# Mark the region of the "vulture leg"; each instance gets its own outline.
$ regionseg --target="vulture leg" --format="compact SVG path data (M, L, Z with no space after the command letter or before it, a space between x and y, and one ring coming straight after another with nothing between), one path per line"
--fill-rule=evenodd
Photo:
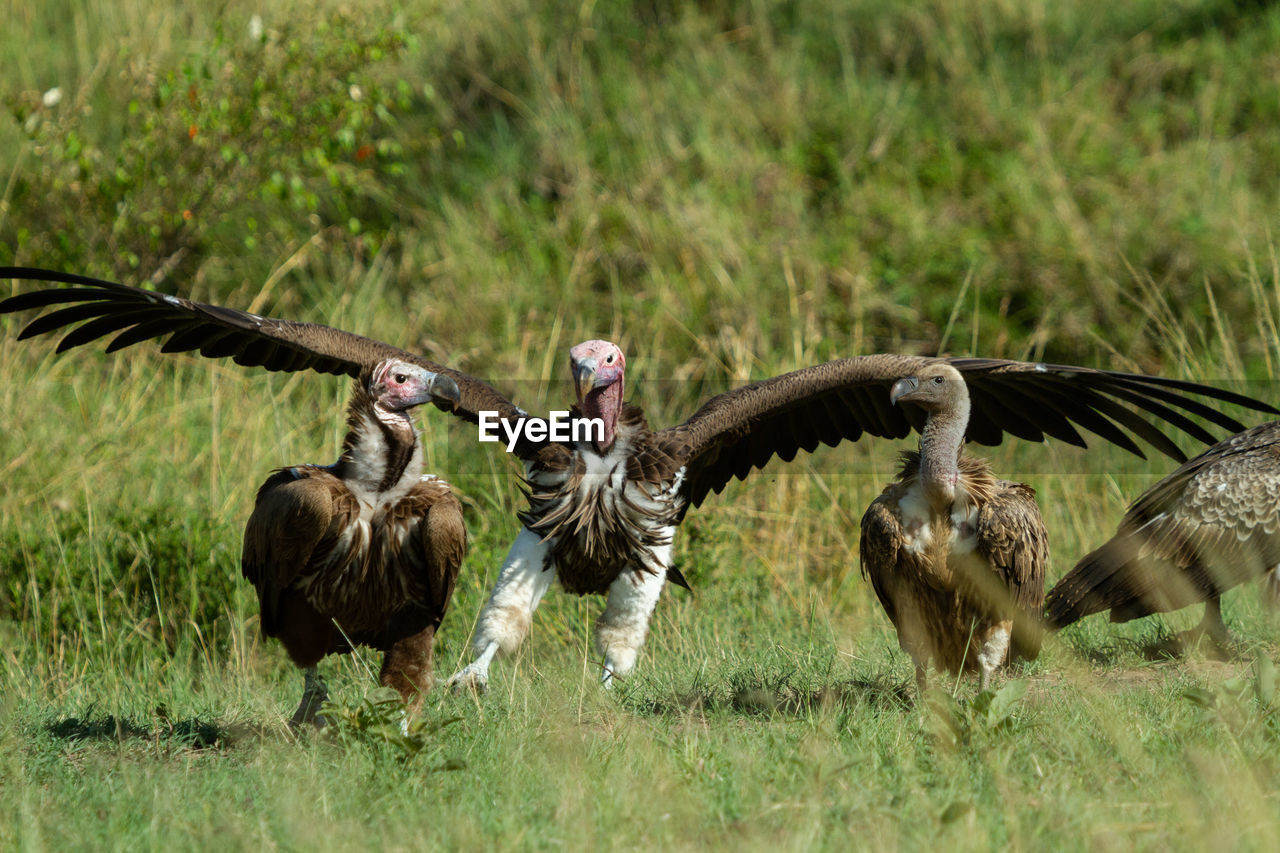
M977 657L980 669L980 678L979 691L986 690L990 684L992 673L1007 660L1012 630L1012 620L1006 620L993 628L980 643Z
M1268 570L1262 579L1262 600L1270 607L1274 609L1280 609L1280 564Z
M638 652L646 639L649 622L666 579L670 548L670 544L653 549L656 556L662 563L651 571L630 569L622 572L609 588L605 611L597 621L595 628L595 646L604 659L601 683L607 688L612 687L615 677L626 677L634 668Z
M917 699L922 701L927 689L927 663L922 661L915 661L915 679L917 687Z
M481 691L487 689L489 664L499 650L512 654L520 645L529 631L532 614L555 577L555 570L548 565L550 542L545 541L527 528L522 528L508 554L493 590L478 618L472 645L475 659L446 681L446 686L456 691L469 688Z
M1208 641L1210 654L1223 660L1231 658L1232 637L1221 615L1220 597L1215 595L1206 600L1204 615L1200 623L1195 627L1179 634L1176 638L1181 650L1190 650L1203 641Z
M397 641L385 654L380 674L380 684L396 689L399 693L408 710L416 710L421 706L423 695L431 688L432 650L435 628L430 626L417 634Z
M317 667L311 666L304 669L304 691L299 705L290 721L290 726L294 728L307 724L320 728L327 724L325 718L317 713L328 697L326 685L318 673Z

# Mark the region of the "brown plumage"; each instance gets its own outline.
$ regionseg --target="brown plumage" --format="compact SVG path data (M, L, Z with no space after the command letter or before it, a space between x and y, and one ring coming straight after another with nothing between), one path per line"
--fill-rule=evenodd
M1110 621L1121 622L1206 601L1205 619L1191 634L1207 634L1217 643L1226 645L1230 638L1221 617L1219 596L1231 587L1261 575L1280 564L1280 420L1248 429L1215 445L1184 464L1139 497L1127 511L1114 537L1083 558L1055 585L1046 598L1046 620L1052 628L1061 628L1093 613L1110 610Z
M357 379L349 406L348 431L339 461L331 466L302 465L278 470L261 486L243 538L242 573L258 590L263 636L279 638L295 664L306 670L304 694L292 723L313 722L326 691L314 668L325 655L350 651L356 643L385 652L380 679L413 708L431 686L433 637L446 611L467 546L460 503L444 481L421 474L421 445L407 410L425 400L426 394L396 401L385 386L398 380L401 388L422 382L427 370L392 360L374 369L369 379Z
M891 399L921 405L928 413L918 452L905 452L900 476L870 505L861 522L860 554L862 567L898 633L900 646L915 662L917 686L923 691L930 660L953 673L978 671L985 689L994 670L1008 661L1013 653L1032 660L1039 652L1038 617L1048 556L1047 534L1031 487L994 478L986 462L963 454L963 437L969 414L968 390L959 372L948 364L933 364L893 385Z
M524 463L531 496L522 531L499 572L498 584L481 615L474 639L478 659L460 680L483 685L493 653L518 646L548 582L557 575L574 592L608 591L609 600L596 632L608 679L631 670L662 581L680 576L670 562L671 538L687 510L777 456L789 462L797 453L869 435L903 438L924 424L924 411L915 405L892 406L888 391L894 380L936 364L949 364L963 376L973 405L964 440L996 445L1006 433L1037 442L1051 437L1085 447L1080 427L1141 456L1140 441L1180 460L1185 457L1161 427L1168 425L1208 444L1215 436L1188 415L1237 431L1240 423L1188 394L1273 411L1269 406L1233 393L1183 381L1077 367L985 359L947 359L882 354L840 359L756 382L711 398L682 424L651 431L638 411L623 406L623 352L609 341L589 341L572 348L570 360L581 416L600 419L604 433L594 440L554 441L520 432L511 449ZM453 379L459 391L450 412L474 424L488 411L504 429L526 423L528 415L485 382L379 342L323 326L277 320L81 276L26 268L0 268L0 276L62 282L76 287L30 292L0 302L0 312L67 304L32 321L21 338L79 324L59 343L59 351L113 334L108 351L152 338L165 338L164 352L191 350L273 370L312 370L353 375L378 360L397 357Z

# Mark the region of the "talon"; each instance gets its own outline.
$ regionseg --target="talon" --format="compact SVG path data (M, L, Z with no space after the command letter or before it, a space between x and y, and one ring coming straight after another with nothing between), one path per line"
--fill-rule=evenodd
M487 673L472 665L468 665L451 677L445 683L445 687L455 694L461 693L469 690L478 693L486 693L488 686L488 678Z

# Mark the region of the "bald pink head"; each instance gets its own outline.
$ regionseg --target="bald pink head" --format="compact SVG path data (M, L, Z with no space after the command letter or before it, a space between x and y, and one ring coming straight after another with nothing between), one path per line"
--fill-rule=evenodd
M570 366L578 402L585 417L600 418L604 424L603 440L597 444L600 452L607 452L614 442L618 418L623 401L625 357L621 349L614 343L602 340L590 340L578 344L570 349Z

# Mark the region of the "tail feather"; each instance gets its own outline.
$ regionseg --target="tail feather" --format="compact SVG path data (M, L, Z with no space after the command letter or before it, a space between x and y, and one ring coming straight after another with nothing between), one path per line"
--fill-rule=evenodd
M1127 537L1116 537L1083 557L1045 596L1045 622L1050 630L1059 630L1089 615L1106 610L1126 612L1141 601L1144 593L1150 590L1150 573L1140 568L1137 545Z

